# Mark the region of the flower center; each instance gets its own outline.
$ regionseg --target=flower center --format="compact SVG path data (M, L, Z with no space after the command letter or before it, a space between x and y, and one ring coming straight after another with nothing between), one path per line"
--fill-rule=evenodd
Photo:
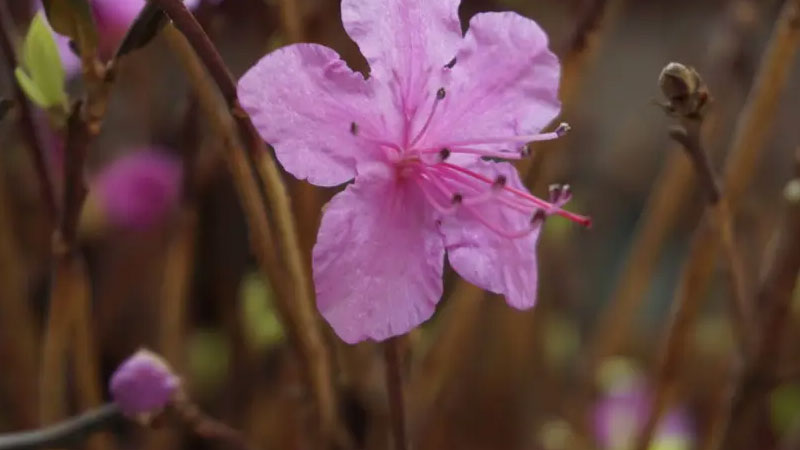
M410 139L406 136L407 145L403 146L365 136L359 136L380 147L389 162L395 166L400 177L415 182L430 205L443 215L452 215L461 210L468 213L496 234L512 239L524 237L540 229L547 215L559 215L587 227L591 225L591 219L565 211L562 207L569 201L572 195L568 186L551 186L549 201L542 200L521 189L509 185L506 175L489 176L451 161L453 155L468 155L486 160L517 160L530 156L529 144L533 142L556 139L568 133L570 129L569 124L561 123L554 131L540 134L499 137L494 136L450 141L434 146L419 146L429 130L448 93L443 87L436 92L433 104L420 130ZM518 230L507 230L494 219L487 217L481 207L492 203L515 213L529 217L529 226ZM497 144L507 144L516 150L496 150ZM350 131L355 135L360 134L357 123L352 123ZM411 128L407 122L405 129ZM494 146L488 150L486 146Z

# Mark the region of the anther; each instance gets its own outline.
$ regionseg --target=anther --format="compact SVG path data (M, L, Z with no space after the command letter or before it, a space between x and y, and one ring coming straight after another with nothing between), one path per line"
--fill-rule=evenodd
M438 89L436 94L437 100L443 100L446 96L446 91L444 87Z
M507 177L504 175L498 175L495 179L492 185L493 188L497 189L501 189L505 187L507 183Z
M531 147L529 144L525 144L527 145L524 145L520 151L520 152L523 157L527 157L531 155Z
M351 122L350 126L350 130L351 134L356 135L357 135L359 130L358 125L356 122Z
M533 215L530 222L533 227L537 227L543 225L545 221L546 217L546 215L545 211L541 209L537 209L535 213Z
M448 148L444 148L440 150L439 155L441 161L444 161L448 159L451 154L451 152Z
M449 63L444 66L444 67L448 69L451 69L455 66L457 62L457 57L454 57Z
M558 126L555 131L555 132L558 137L562 137L564 136L571 131L571 127L568 123L564 122L563 122L558 125Z
M556 184L551 184L548 189L549 193L549 198L550 202L556 204L562 195L562 185Z
M458 205L462 203L463 201L463 195L459 193L457 193L452 196L451 201L453 205Z

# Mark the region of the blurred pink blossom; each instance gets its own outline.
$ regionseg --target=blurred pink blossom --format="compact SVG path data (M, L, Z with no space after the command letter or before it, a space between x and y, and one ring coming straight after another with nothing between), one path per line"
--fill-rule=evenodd
M527 142L557 138L568 128L560 125L555 132L537 134L559 114L558 86L560 71L558 59L548 48L548 37L534 21L510 12L477 14L463 37L457 12L460 0L342 0L342 23L372 67L369 79L349 69L333 49L314 44L289 45L264 57L239 82L239 96L263 138L273 146L283 167L297 177L320 186L334 186L356 179L326 207L313 254L313 271L319 310L341 338L350 344L366 339L381 340L407 332L430 317L442 294L442 275L445 251L453 268L465 279L492 292L503 294L511 306L522 309L534 306L537 287L536 245L545 216L555 213L588 225L588 220L560 209L570 196L569 189L555 188L550 203L533 196L524 188L514 167L506 161L525 157Z
M112 375L109 385L111 395L114 401L126 416L146 422L163 410L174 398L180 389L181 383L180 378L175 375L161 357L147 350L139 350L120 365Z
M100 37L99 41L101 53L107 56L111 55L124 37L127 31L148 0L89 0L97 26ZM56 42L62 58L62 62L68 75L73 75L79 73L81 66L80 60L70 48L69 38L55 33ZM193 9L200 5L203 0L184 0L188 8ZM205 0L211 3L218 3L222 0ZM37 11L42 9L41 3L37 2Z
M594 408L594 430L597 441L603 450L625 450L630 449L638 434L642 429L649 415L652 401L651 396L644 381L637 378L619 384L602 398ZM691 448L693 433L692 423L686 411L679 407L670 411L663 419L657 430L651 446L653 450L667 449L674 450L682 450Z
M119 227L139 230L146 229L159 222L175 205L179 197L181 181L181 166L178 160L163 153L149 150L135 151L116 160L102 170L95 179L92 187L96 192L102 210L110 222Z

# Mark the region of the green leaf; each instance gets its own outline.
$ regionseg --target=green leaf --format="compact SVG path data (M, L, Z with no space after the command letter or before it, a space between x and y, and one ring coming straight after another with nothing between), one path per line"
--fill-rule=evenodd
M29 88L23 88L33 101L46 108L62 106L67 105L67 96L64 88L65 82L65 73L54 38L44 18L40 13L34 17L27 34L23 46L21 66L29 77L26 81L17 73L17 80L23 79L20 84L30 82L37 87L38 93Z
M776 388L772 393L770 399L770 405L772 424L779 433L785 432L800 416L800 384L785 384Z
M94 52L97 46L98 36L88 0L43 0L42 2L49 22L55 31L74 40L79 48L83 51Z
M146 45L159 33L168 22L168 18L164 12L152 2L148 2L139 14L124 38L117 51L115 59L125 55Z
M33 103L42 108L50 108L49 103L39 88L35 83L20 67L16 68L14 73L18 83L27 96Z
M273 306L274 296L271 287L261 275L252 272L243 278L239 296L241 318L246 336L255 350L265 350L279 342L284 338L284 332Z

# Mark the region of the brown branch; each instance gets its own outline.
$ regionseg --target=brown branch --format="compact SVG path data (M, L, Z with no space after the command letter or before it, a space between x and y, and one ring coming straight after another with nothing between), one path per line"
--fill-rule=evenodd
M210 416L203 411L184 394L181 392L171 406L170 412L186 425L199 437L208 440L217 441L225 445L225 447L237 450L257 450L257 447L251 444L241 432L230 426Z
M319 325L313 316L310 297L302 297L303 289L281 281L286 278L285 265L280 259L276 250L270 224L264 207L263 196L256 174L268 167L265 162L262 168L253 167L254 162L240 144L239 128L234 121L240 123L248 118L226 114L217 97L214 81L210 79L190 44L171 27L166 32L169 44L177 55L195 88L201 108L209 118L216 132L223 138L226 159L245 212L252 248L263 274L270 280L277 293L277 304L286 332L301 358L305 370L304 374L312 390L317 404L320 424L326 438L339 443L347 440L340 427L329 357L323 344ZM248 142L252 145L263 147L263 140L247 133ZM256 150L260 159L271 161L266 150ZM273 208L284 215L291 214L285 209L288 202ZM273 194L286 198L283 186L278 178L279 192ZM277 172L274 162L270 166ZM297 271L297 266L292 266L292 270Z
M758 157L765 146L767 133L777 108L781 91L785 84L800 40L800 0L787 0L780 14L772 36L763 55L759 71L744 108L739 117L728 162L725 169L725 190L726 200L711 209L707 215L717 225L709 227L708 218L695 233L692 246L674 302L674 313L666 335L657 377L655 398L653 408L644 428L638 438L636 448L642 450L648 447L658 423L672 401L682 355L685 350L688 332L707 289L712 275L716 249L721 236L713 230L720 229L719 220L731 214L752 179Z
M779 379L778 363L789 322L792 296L800 270L800 198L787 198L787 210L777 235L777 240L772 257L768 264L757 298L759 310L763 311L757 336L758 340L754 354L745 364L736 384L732 398L722 448L726 449L749 448L756 444L753 440L753 427L765 397ZM800 179L800 162L797 169L795 183Z
M401 338L395 337L389 339L383 343L385 364L385 376L389 402L389 408L392 434L394 442L394 450L406 450L409 448L407 442L406 433L405 404L403 391L402 368L399 351L400 343Z
M8 399L14 414L10 417L12 425L19 427L32 427L38 424L36 409L38 401L37 396L36 379L38 368L39 326L27 301L28 290L25 285L25 271L20 262L22 255L12 218L13 209L10 203L4 177L5 171L0 158L0 268L0 284L3 290L0 300L0 359L6 367L14 368L4 372L0 385L0 390Z
M636 312L643 298L667 236L674 227L693 187L692 166L681 153L680 146L668 151L667 159L656 181L639 220L632 242L631 249L611 296L609 305L603 312L589 342L591 343L587 353L588 368L584 371L590 378L602 358L615 353L628 335ZM742 15L737 12L745 1L731 2L726 14L730 24L720 28L720 33L733 35L732 43L721 50L712 43L708 47L708 83L720 91L727 91L720 86L729 85L725 80L729 75L730 67L736 59L741 48L750 41L749 36L738 29L752 28L752 24L740 22ZM713 144L719 140L722 129L719 118L713 112L704 119L702 139Z
M54 225L59 214L55 190L50 172L49 155L38 129L31 105L18 83L12 82L13 86L15 102L19 108L19 116L20 128L26 139L37 176L40 190L45 203L46 211L50 224ZM15 49L15 41L16 33L12 18L6 2L0 2L0 46L6 67L12 72L18 65L18 60ZM10 79L14 80L13 72Z

